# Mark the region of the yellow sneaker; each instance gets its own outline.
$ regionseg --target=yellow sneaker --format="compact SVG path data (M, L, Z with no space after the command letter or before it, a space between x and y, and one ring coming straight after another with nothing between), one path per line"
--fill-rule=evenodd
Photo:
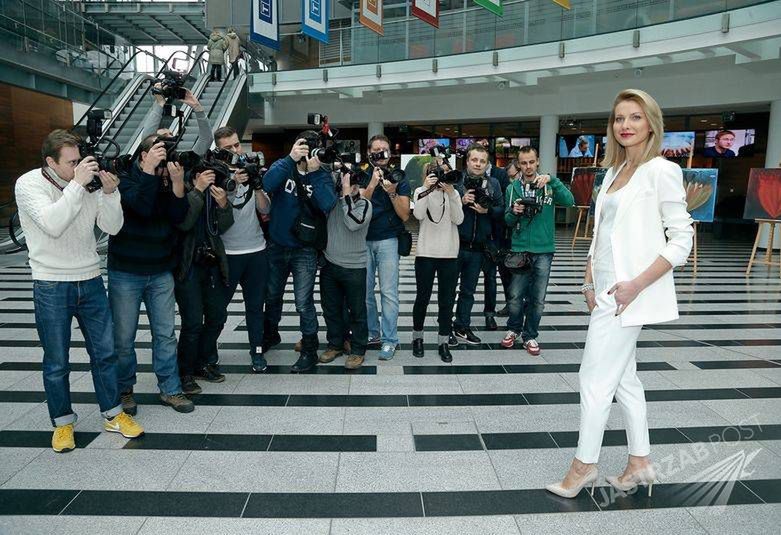
M54 431L52 438L52 447L55 452L60 453L66 452L75 449L74 430L73 423L61 426L57 426Z
M119 433L126 438L136 438L140 436L144 433L144 429L133 418L133 417L121 411L117 416L110 420L104 420L104 428L106 431Z

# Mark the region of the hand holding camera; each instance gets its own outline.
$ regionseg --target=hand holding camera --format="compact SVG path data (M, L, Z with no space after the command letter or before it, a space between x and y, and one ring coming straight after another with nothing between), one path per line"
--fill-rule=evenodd
M383 179L381 182L381 185L383 189L386 193L391 194L396 193L398 182L394 182L390 180Z
M378 167L374 167L372 174L371 181L372 185L375 187L383 181L384 175L382 168Z
M160 163L166 160L166 148L164 142L161 141L154 144L144 159L142 169L147 174L154 175L156 169Z
M215 174L213 170L206 170L202 172L197 174L194 186L198 191L204 192L211 186L214 184L215 178Z
M184 168L181 164L174 162L167 162L166 166L168 170L168 173L172 183L178 183L183 182L184 178Z
M295 162L299 162L303 158L307 157L309 153L309 148L307 144L305 139L298 139L294 144L291 150L290 156Z
M351 173L342 173L341 176L341 180L342 196L349 196L352 194Z
M102 184L102 189L104 194L111 194L118 188L119 180L117 176L109 172L100 170L98 176Z
M86 187L92 181L94 176L98 174L99 166L94 157L89 156L81 160L82 161L74 168L74 180L83 187Z
M322 164L317 156L313 156L312 158L307 158L307 173L311 173L320 169Z
M248 172L244 169L240 169L236 170L233 177L236 181L237 183L242 184L246 183L249 179Z
M432 173L427 176L426 177L424 181L424 186L429 189L436 187L439 183L439 179L438 178L435 174Z
M474 204L475 200L474 190L468 190L464 195L462 198L462 204L466 206L469 206Z
M518 199L514 201L512 210L513 214L517 215L521 215L523 214L525 210L525 206L520 202L520 199Z
M220 208L224 209L227 205L227 194L223 189L213 185L212 184L209 188L212 197Z

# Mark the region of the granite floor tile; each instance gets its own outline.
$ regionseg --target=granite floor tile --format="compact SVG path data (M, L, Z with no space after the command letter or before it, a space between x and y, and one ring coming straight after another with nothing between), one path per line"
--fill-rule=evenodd
M423 535L449 535L453 534L466 535L521 535L512 516L488 516L484 517L474 516L473 517L433 518L419 519L415 518L375 519L334 519L331 529L331 535L392 535L413 533Z

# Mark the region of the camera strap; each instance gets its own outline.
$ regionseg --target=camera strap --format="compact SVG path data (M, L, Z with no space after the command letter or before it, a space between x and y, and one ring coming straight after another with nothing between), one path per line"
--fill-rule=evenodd
M368 210L369 205L368 200L364 205L363 213L360 215L360 219L353 214L353 210L356 205L353 199L349 194L344 197L347 204L348 208L347 216L351 218L356 224L360 225L364 223Z
M429 209L427 207L426 212L427 216L430 221L435 224L439 224L442 220L444 217L446 209L445 205L447 198L446 200L446 195L443 191L443 198L441 206L442 208L442 214L439 219L438 221L434 221Z
M43 167L41 169L42 176L58 189L62 192L64 189L61 185L57 183L53 177L48 173L47 168Z

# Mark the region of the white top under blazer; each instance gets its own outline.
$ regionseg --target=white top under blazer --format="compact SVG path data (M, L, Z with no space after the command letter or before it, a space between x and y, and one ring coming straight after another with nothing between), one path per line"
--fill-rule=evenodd
M661 255L674 267L683 266L688 259L693 243L693 221L686 209L685 193L681 168L676 164L659 156L639 166L622 192L610 235L613 263L617 281L632 280L646 270ZM620 316L622 327L652 324L675 320L679 317L673 276L671 269L639 294ZM593 260L603 206L607 192L624 164L616 169L612 167L607 171L595 205L595 226L589 255Z

